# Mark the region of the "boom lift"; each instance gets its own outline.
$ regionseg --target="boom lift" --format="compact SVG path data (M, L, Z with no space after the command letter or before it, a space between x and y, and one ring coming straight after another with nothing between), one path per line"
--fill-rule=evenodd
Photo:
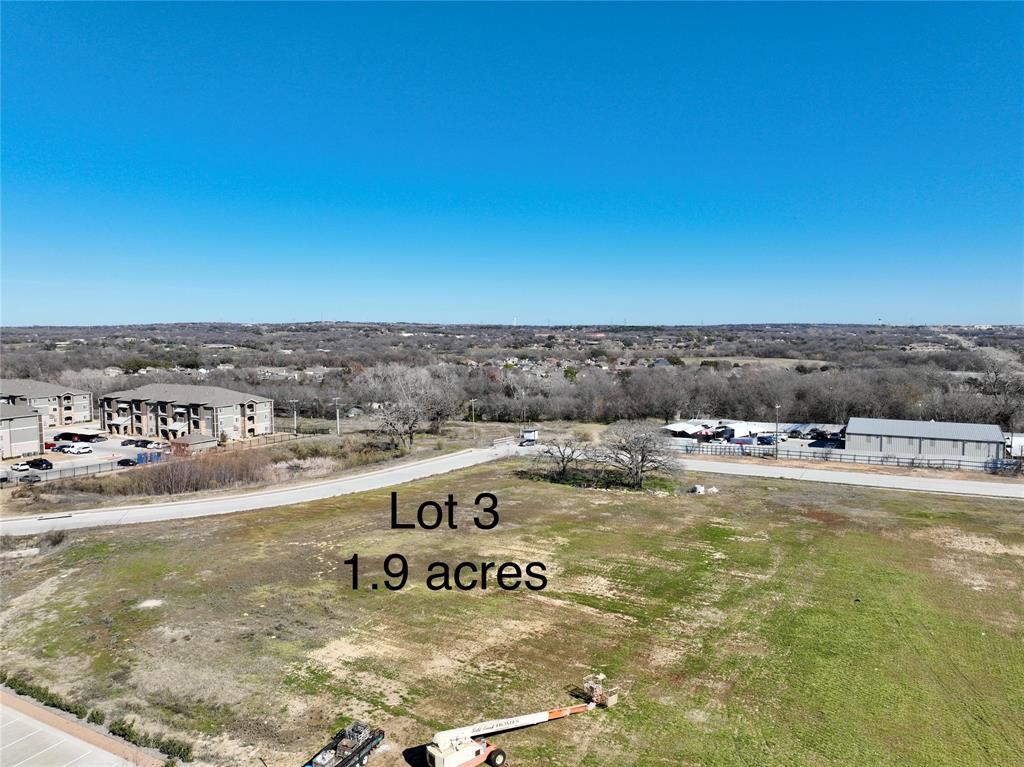
M474 767L485 763L494 767L500 767L508 761L505 752L480 736L536 724L592 710L597 703L589 702L568 707L500 719L486 721L463 727L437 732L432 743L427 746L427 762L430 767Z
M426 747L428 767L476 767L485 763L493 767L500 767L508 761L506 753L482 737L489 734L532 725L589 711L598 706L607 708L617 704L620 688L605 686L605 674L592 674L585 678L583 688L575 693L588 702L567 707L502 719L491 720L464 727L443 731L436 733L432 743Z

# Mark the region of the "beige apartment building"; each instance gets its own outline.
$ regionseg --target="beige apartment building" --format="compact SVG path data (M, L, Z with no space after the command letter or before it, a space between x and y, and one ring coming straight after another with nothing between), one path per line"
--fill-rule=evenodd
M22 404L13 405L0 402L0 458L5 459L43 453L43 435L42 416L37 410Z
M43 428L88 422L93 419L93 401L91 392L74 389L61 385L27 379L2 379L0 383L0 402L12 405L26 405L38 411L42 417Z
M100 413L104 429L111 434L145 436L173 440L193 434L233 440L273 433L273 401L268 398L212 386L165 384L148 384L135 389L110 393L101 398Z

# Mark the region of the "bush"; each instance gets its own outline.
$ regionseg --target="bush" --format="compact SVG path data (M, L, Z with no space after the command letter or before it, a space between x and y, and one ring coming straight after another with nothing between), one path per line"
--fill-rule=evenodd
M119 718L110 723L109 729L110 733L138 746L155 748L170 758L165 764L174 764L178 759L189 763L193 758L193 747L190 743L171 737L162 737L137 730L132 720Z
M30 697L45 705L70 713L81 719L85 719L89 710L81 704L71 701L52 691L13 674L3 671L0 680L16 693Z
M105 714L101 711L97 709L93 709L88 713L87 722L99 725L103 725L105 720Z

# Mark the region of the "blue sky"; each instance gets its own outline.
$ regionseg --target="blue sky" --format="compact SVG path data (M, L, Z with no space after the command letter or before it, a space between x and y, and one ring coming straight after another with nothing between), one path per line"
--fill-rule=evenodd
M8 325L214 320L279 321L306 319L548 323L877 322L1024 322L1024 12L1022 4L567 5L4 3L2 7L2 321Z

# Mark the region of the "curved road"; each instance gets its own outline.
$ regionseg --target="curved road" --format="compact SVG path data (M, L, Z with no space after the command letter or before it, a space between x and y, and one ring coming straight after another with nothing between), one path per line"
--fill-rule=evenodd
M69 512L35 517L14 517L0 520L0 535L32 535L58 529L67 530L112 525L144 523L222 514L301 503L347 494L379 489L461 469L517 454L533 452L506 446L466 450L444 456L377 470L358 475L286 488L184 501ZM809 481L914 491L947 493L1024 500L1024 483L1012 483L945 479L928 477L828 470L696 459L682 461L685 468L695 472Z
M509 456L516 448L505 446L469 450L347 477L274 490L263 490L231 496L218 496L193 500L58 513L36 517L19 517L0 520L0 535L31 535L58 529L68 530L110 525L132 524L198 517L289 505L382 488L461 469Z

